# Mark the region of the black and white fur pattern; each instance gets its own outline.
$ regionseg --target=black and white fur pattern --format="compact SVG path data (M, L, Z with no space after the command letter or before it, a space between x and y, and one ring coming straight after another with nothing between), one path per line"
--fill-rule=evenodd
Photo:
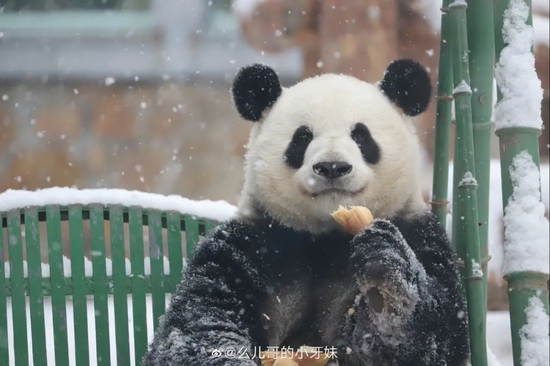
M281 87L274 71L265 66L254 65L241 71L234 83L233 94L237 108L244 118L254 122L247 156L246 177L238 217L222 225L201 244L190 263L144 359L143 366L259 365L259 359L249 357L270 346L298 348L302 345L336 347L339 366L378 365L382 366L429 365L461 366L467 364L469 356L466 318L454 253L444 232L422 202L417 176L418 142L408 118L424 111L430 98L429 79L421 66L411 60L397 60L390 65L381 83L372 85L344 75L325 75L306 80L288 89ZM340 205L366 205L377 218L371 226L354 237L342 231L329 216ZM322 169L329 169L338 167L337 175L328 177Z

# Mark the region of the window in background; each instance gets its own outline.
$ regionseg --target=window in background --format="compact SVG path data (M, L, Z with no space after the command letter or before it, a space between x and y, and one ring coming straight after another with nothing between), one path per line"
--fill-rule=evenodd
M15 12L40 11L77 10L145 10L149 8L150 0L0 0L0 8L4 13Z
M214 0L210 1L205 1L202 24L203 32L204 37L218 39L237 38L239 31L239 24L237 18L233 12L232 5L232 0Z

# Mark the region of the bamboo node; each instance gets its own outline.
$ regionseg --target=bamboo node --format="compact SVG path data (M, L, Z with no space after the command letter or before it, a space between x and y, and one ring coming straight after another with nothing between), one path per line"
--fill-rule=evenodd
M461 182L458 184L458 188L477 188L478 186L477 182Z
M453 96L449 96L444 94L444 95L439 96L435 96L435 99L439 101L453 101L454 99L454 97Z
M487 122L474 122L473 121L472 126L474 130L487 130L492 129L495 123L493 121L489 121Z
M488 264L488 263L492 258L492 256L491 255L487 255L481 259L481 265L484 266ZM456 262L459 268L465 268L464 260L459 258Z
M429 203L433 205L440 206L444 206L448 205L449 201L447 200L443 200L439 201L435 200L430 200Z
M461 95L467 95L471 96L472 94L471 90L461 90L453 92L453 97L455 97Z

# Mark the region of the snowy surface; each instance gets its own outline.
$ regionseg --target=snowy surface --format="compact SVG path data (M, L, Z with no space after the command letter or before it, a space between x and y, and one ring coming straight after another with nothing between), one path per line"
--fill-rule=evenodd
M525 312L527 316L527 323L520 329L521 347L521 360L522 366L546 366L549 364L550 356L549 329L549 317L546 313L542 302L538 297L533 297L529 299L529 304Z
M472 91L470 87L466 81L464 80L462 80L460 84L453 90L453 96L454 94L458 94L465 93L472 94Z
M491 276L497 283L502 281L502 270L504 253L503 248L503 227L502 223L503 213L502 195L501 174L500 160L492 160L490 164L490 191L489 214L489 250L492 257L488 265L488 271ZM549 164L541 164L540 172L542 195L542 201L547 210L550 208L549 190L550 184L549 178L550 174ZM449 177L448 200L452 202L453 165L451 161L449 169ZM451 234L451 215L448 214L447 229L450 236ZM449 203L449 211L452 207L452 203ZM429 183L431 185L431 179Z
M8 190L0 194L0 212L5 212L14 209L35 206L43 206L53 204L64 206L74 204L88 205L93 204L135 206L139 206L143 208L177 212L220 221L226 221L236 213L236 207L224 201L213 201L207 200L195 201L175 195L166 196L164 195L119 189L79 189L60 187L54 187L35 191Z
M514 189L505 210L504 221L505 228L504 263L504 274L521 271L535 271L550 273L549 241L550 229L548 220L545 216L545 205L541 202L540 189L540 174L530 155L525 150L516 156L510 168L511 179L514 185Z
M495 109L495 129L515 127L527 127L540 129L543 124L541 114L541 102L543 98L543 90L535 69L535 58L531 51L534 40L533 28L526 23L530 10L523 0L511 0L504 17L503 36L508 45L503 49L495 69L495 77L503 98L497 105Z
M487 343L495 357L494 362L489 363L489 366L513 366L509 314L505 312L489 312L487 320ZM52 308L50 298L45 298L44 304L46 327L46 341L48 364L40 366L55 366L54 351L53 323L51 312ZM93 299L89 298L87 303L88 315L88 347L90 354L90 365L96 365L95 315ZM68 297L67 304L67 327L69 346L69 366L76 366L74 352L74 330L72 301ZM128 312L129 344L131 361L130 366L135 366L134 353L133 324L133 318L131 296L128 296ZM15 366L13 358L13 325L11 315L11 302L8 300L8 337L10 357L10 366ZM151 298L149 294L146 299L148 338L150 342L153 337L153 320ZM111 365L117 366L116 353L115 331L114 326L109 330ZM108 299L109 322L114 325L114 312L113 299L110 295ZM30 336L30 313L27 309L27 326L29 330L28 334L29 356L32 357L32 340ZM170 295L166 295L166 306L170 300Z
M477 180L476 180L471 172L467 171L464 175L462 179L459 183L458 185L459 187L465 185L477 186Z

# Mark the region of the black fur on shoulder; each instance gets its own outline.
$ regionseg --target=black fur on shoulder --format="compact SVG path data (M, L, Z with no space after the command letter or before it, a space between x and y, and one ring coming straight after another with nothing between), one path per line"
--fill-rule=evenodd
M234 81L232 88L232 94L234 103L241 116L246 120L256 122L262 118L265 111L273 105L282 93L282 88L278 76L274 70L268 66L260 64L254 64L243 68L239 71Z
M415 61L410 59L398 59L393 61L389 64L382 80L380 84L380 88L388 98L404 111L404 113L410 116L415 116L420 114L426 110L429 104L432 92L431 82L428 74L426 70L422 65Z

